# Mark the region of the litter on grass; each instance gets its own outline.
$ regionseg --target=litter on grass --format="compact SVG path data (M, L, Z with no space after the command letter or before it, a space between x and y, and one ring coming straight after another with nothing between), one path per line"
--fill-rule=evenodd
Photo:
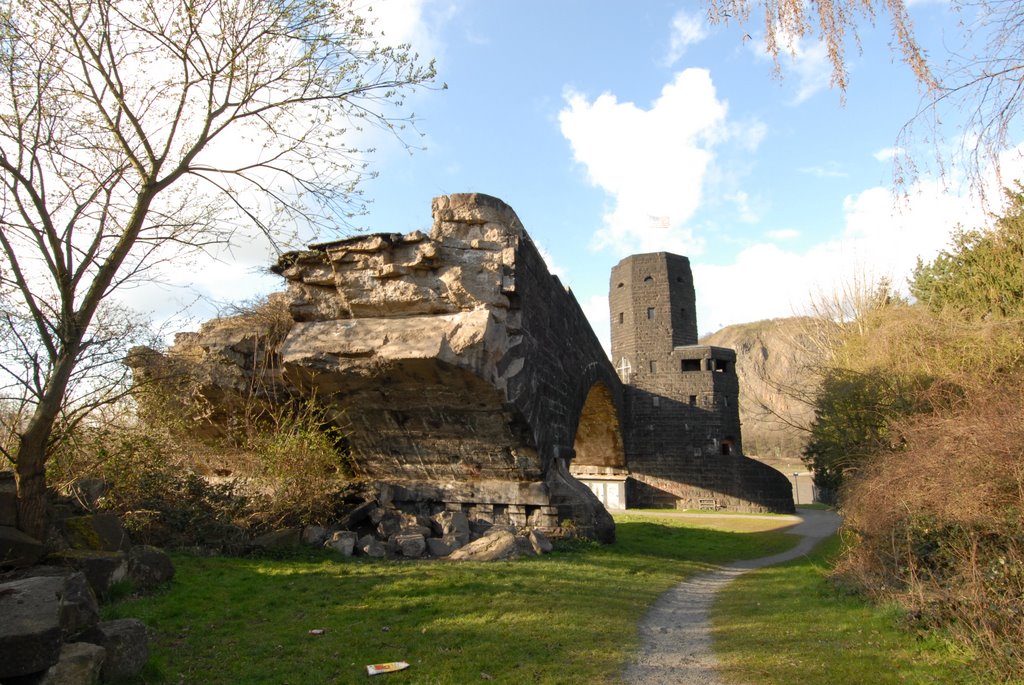
M403 670L409 667L410 663L404 662L393 662L378 664L367 665L367 669L368 675L375 675Z

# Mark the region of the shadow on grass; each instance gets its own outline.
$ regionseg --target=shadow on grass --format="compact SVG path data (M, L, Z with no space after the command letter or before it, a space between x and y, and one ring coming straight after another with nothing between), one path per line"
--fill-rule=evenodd
M617 682L623 665L637 646L636 623L658 595L688 575L714 564L775 553L793 544L793 536L776 533L736 533L690 528L678 522L624 521L618 524L619 542L608 547L586 542L563 546L553 554L511 562L477 563L374 561L305 554L296 558L276 559L175 557L178 572L170 588L156 596L123 601L107 609L108 617L136 616L153 629L152 662L145 682L230 683L344 683L365 679L365 664L404 660L414 665L408 670L388 676L389 682L462 683L492 676L496 682L579 683ZM310 629L323 629L323 635L310 635Z

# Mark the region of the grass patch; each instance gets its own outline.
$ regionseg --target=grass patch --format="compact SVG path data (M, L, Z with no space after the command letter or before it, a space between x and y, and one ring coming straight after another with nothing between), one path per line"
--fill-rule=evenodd
M144 620L154 634L145 682L228 683L344 683L364 680L366 664L402 660L412 663L411 669L387 676L389 682L422 683L480 682L485 674L505 683L618 683L624 664L638 648L637 623L654 598L686 576L719 563L779 552L795 544L794 536L772 531L751 533L696 528L672 518L619 515L617 544L575 543L546 556L501 563L387 562L313 555L284 560L176 556L177 574L169 589L155 596L125 600L106 608L106 618L130 616ZM324 635L311 636L309 629L325 629Z
M950 644L936 638L920 636L901 628L901 614L896 608L877 608L835 587L825 578L842 544L836 535L819 546L810 556L786 564L767 568L743 575L720 592L712 611L715 651L722 664L726 682L755 682L770 685L831 685L890 684L981 685L988 682L971 675L967 656Z

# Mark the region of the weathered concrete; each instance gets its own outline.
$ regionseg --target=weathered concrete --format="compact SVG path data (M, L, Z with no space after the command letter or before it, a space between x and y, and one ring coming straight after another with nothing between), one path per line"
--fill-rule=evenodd
M289 281L289 309L296 323L279 349L284 378L329 399L339 423L350 427L351 456L360 474L393 487L390 500L400 505L426 501L461 508L475 517L488 516L494 521L551 528L566 519L602 539L612 539L614 525L594 495L567 473L583 404L595 383L602 383L611 427L602 437L619 442L606 448L623 456L617 428L621 389L579 305L548 268L513 211L497 198L467 193L434 200L432 233L372 235L323 245L282 257L276 270Z

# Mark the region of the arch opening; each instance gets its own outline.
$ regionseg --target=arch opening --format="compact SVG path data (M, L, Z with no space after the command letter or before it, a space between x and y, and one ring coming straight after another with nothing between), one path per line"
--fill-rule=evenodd
M570 473L590 488L606 507L615 509L626 508L625 485L627 473L619 415L611 392L603 382L597 381L590 388L581 411L573 445L575 455L570 465Z

